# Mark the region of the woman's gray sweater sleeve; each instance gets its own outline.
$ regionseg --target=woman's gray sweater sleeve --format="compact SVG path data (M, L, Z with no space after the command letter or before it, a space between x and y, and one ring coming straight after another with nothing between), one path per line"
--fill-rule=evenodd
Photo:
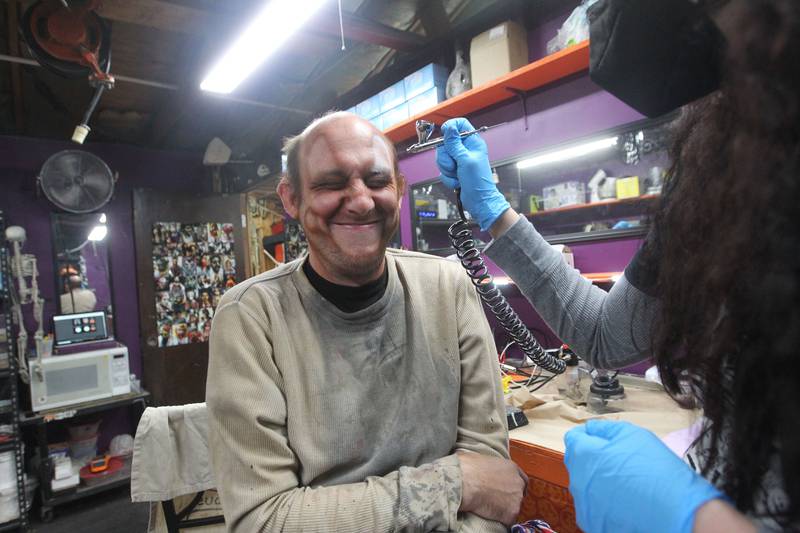
M485 254L509 275L547 324L582 358L598 368L618 368L644 360L650 355L651 333L658 309L658 302L630 284L623 274L608 293L594 285L566 263L558 252L542 237L525 217L521 216L519 221L486 248Z

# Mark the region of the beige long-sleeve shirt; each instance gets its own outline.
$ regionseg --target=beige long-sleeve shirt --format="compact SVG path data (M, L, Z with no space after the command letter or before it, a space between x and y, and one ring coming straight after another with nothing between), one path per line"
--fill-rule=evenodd
M213 321L207 389L210 446L213 468L229 529L237 531L505 531L503 525L458 512L461 499L461 471L455 451L464 450L508 458L507 431L494 342L476 292L458 264L425 254L388 250L387 254L388 284L383 298L360 312L344 313L320 296L309 283L298 260L241 283L225 294Z

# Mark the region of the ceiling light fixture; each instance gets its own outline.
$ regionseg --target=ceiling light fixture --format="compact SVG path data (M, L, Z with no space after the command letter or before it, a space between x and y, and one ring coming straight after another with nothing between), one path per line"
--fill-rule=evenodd
M619 137L615 137L607 138L582 144L568 148L562 149L519 161L516 165L518 169L525 169L550 163L562 161L586 155L598 151L612 147L617 145Z
M225 94L230 93L273 53L277 50L321 8L329 0L271 0L261 11L216 64L200 85L201 90Z

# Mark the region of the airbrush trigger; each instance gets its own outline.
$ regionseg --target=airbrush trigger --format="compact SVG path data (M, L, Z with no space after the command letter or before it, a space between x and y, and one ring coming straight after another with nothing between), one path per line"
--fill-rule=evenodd
M431 139L436 126L433 122L420 119L415 122L415 126L417 135L417 142L413 144L405 150L409 153L417 153L432 149L443 145L444 141L443 137ZM485 126L472 130L459 133L459 136L463 139L474 134L483 132L502 124L497 124L492 126Z
M431 137L436 127L434 123L430 121L420 119L416 121L415 126L418 140L418 144L422 144L428 141Z

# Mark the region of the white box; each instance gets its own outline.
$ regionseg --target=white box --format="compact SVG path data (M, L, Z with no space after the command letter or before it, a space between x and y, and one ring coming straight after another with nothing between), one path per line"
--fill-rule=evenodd
M388 111L381 114L382 125L382 129L386 130L391 127L408 119L409 116L408 111L408 104L404 102L403 103Z
M407 101L409 117L412 117L434 107L439 103L445 100L445 91L444 87L433 87Z
M507 21L478 35L472 39L470 47L470 64L473 89L523 66L528 63L528 52L527 33L524 27L515 21Z
M68 489L80 485L80 477L78 471L74 471L72 475L66 478L59 480L55 480L55 479L51 481L51 490L55 492Z
M404 78L405 97L409 101L415 97L431 89L436 87L440 88L444 91L447 81L449 70L444 66L431 63Z
M543 205L545 210L573 205L586 204L586 194L584 182L570 181L543 188Z
M383 90L378 94L380 109L380 113L386 113L407 101L406 98L403 79Z
M380 113L380 100L378 95L373 95L373 96L359 103L355 106L356 112L359 116L368 120L377 117Z
M54 480L61 480L69 478L73 475L72 460L68 457L64 457L54 461Z

